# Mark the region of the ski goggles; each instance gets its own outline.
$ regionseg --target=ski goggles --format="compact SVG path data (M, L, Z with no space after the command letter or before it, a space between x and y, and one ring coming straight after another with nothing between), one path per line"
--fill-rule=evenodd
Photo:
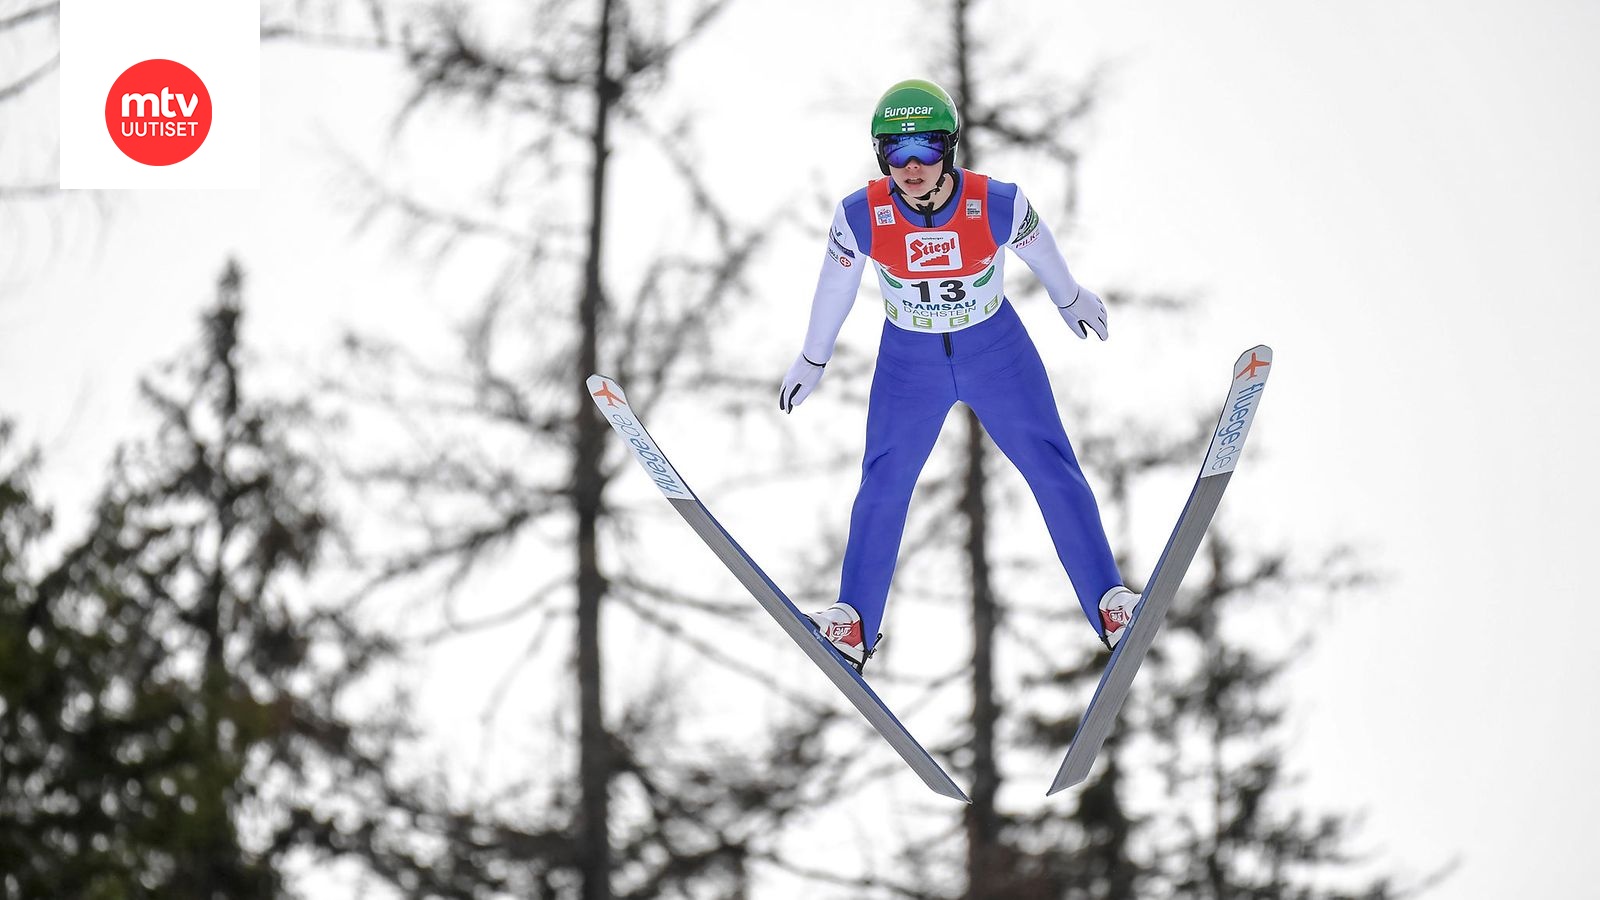
M879 153L892 168L902 168L914 159L924 165L930 165L943 159L948 145L948 136L942 132L921 132L915 133L883 136L879 138Z

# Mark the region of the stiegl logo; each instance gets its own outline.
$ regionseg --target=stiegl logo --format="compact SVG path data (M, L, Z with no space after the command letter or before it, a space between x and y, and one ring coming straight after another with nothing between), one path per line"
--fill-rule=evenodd
M938 231L927 231L907 234L907 269L914 272L951 270L961 268L962 260L958 236L954 232Z
M209 93L198 75L182 64L167 59L150 59L131 66L115 80L106 98L105 115L108 133L120 150L131 159L144 165L165 166L181 162L197 151L208 135L212 121L212 105Z

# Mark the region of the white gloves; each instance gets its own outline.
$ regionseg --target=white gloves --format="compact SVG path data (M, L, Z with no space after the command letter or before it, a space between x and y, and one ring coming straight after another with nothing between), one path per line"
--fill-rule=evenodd
M780 392L779 405L780 409L787 413L792 413L794 408L801 404L821 380L826 363L813 363L802 353L793 364L786 375Z
M1080 338L1084 339L1088 338L1088 331L1092 329L1102 341L1107 339L1106 309L1101 299L1094 292L1079 286L1074 301L1065 307L1058 307L1061 316Z

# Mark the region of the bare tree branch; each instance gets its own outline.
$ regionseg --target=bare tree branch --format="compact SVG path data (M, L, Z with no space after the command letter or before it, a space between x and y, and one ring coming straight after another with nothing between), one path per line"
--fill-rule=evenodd
M59 54L55 54L47 61L12 83L5 85L0 85L0 102L4 102L21 94L48 74L58 68L60 59Z
M51 2L27 9L0 19L0 31L5 31L36 20L48 17L59 17L59 2Z

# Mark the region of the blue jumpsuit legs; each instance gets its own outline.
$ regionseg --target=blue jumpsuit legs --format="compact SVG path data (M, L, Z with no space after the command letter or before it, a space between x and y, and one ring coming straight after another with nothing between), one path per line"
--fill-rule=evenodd
M869 402L862 479L852 511L839 598L859 611L868 647L875 643L893 575L913 489L951 407L959 400L971 407L994 442L1024 477L1040 506L1049 533L1086 616L1098 631L1098 600L1108 589L1123 583L1106 538L1097 505L1065 434L1042 361L1009 301L1005 301L990 320L951 334L914 334L885 322Z

